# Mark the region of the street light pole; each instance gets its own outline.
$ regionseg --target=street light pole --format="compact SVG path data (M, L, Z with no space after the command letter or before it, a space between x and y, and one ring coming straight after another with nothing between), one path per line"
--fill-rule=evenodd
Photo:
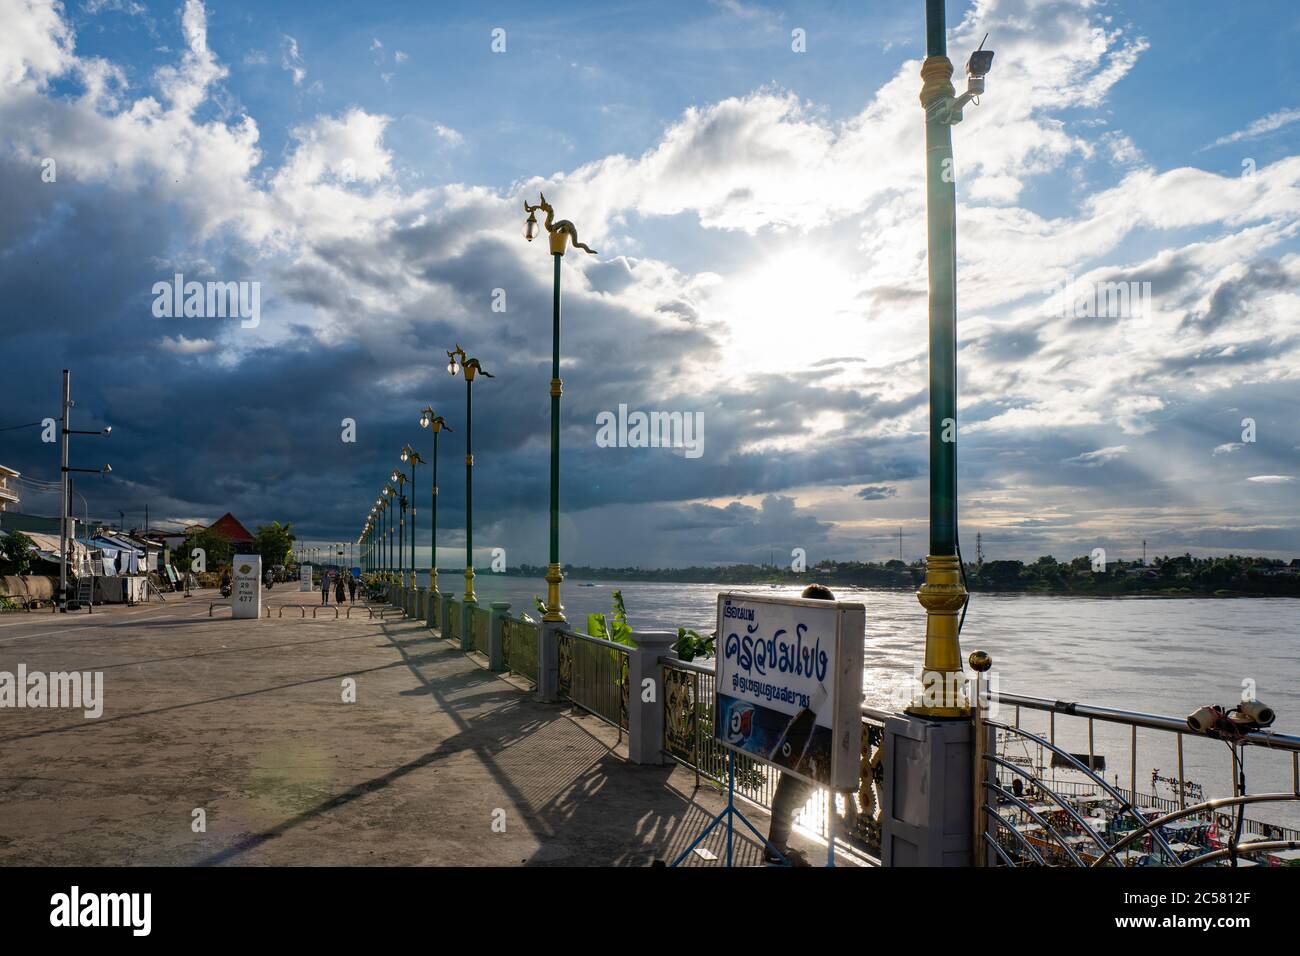
M431 550L430 573L430 594L438 594L437 581L436 540L438 489L437 467L439 434L442 430L453 431L442 416L435 413L432 407L428 406L422 411L420 421L421 427L431 428L433 435L432 481L431 492Z
M927 56L921 68L923 83L920 100L925 113L926 147L930 437L930 537L925 580L917 596L927 615L923 681L926 697L909 708L909 713L930 718L963 718L971 713L964 692L964 677L959 640L960 623L957 617L968 601L957 543L956 397L956 205L951 126L962 120L961 108L982 92L993 55L991 51L976 50L967 66L968 91L958 98L951 82L953 67L947 56L945 0L926 0ZM935 701L934 689L941 689L941 698Z
M472 529L472 479L474 462L472 448L472 383L477 373L489 378L496 377L482 368L478 359L468 357L463 349L457 344L453 350L448 351L449 360L447 371L454 376L463 370L466 383L466 415L465 419L466 435L466 561L464 602L466 606L478 604L473 587L474 575Z
M560 596L560 585L563 580L559 555L560 402L562 391L560 371L561 297L561 263L569 241L593 256L596 252L578 240L576 228L570 220L555 221L553 207L539 193L539 203L534 205L523 202L527 214L524 236L530 243L537 234L536 211L541 210L546 216L543 226L548 234L550 251L553 257L553 337L550 421L550 505L549 561L547 575L547 599L544 621L566 622Z

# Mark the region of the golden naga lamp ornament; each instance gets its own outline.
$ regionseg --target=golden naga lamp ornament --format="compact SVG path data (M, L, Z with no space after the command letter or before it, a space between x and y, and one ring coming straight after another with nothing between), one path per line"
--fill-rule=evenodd
M545 200L544 194L539 194L539 204L531 205L524 201L524 209L529 214L525 224L524 237L531 242L538 234L538 224L535 213L539 210L545 213L543 227L549 235L550 251L553 255L563 255L566 250L566 242L571 241L572 246L593 255L597 252L578 240L576 227L571 220L555 220L553 207Z

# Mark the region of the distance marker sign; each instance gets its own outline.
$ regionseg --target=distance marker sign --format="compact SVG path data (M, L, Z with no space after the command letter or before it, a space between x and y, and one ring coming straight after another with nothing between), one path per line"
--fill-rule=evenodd
M857 790L860 770L862 675L865 610L861 603L778 597L725 591L718 596L718 622L714 735L721 745L835 791Z

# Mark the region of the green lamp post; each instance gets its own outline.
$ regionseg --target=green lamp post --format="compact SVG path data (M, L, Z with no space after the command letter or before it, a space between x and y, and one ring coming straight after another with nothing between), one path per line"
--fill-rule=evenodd
M560 400L562 393L560 374L561 292L561 262L568 244L594 255L595 251L578 240L576 226L569 220L555 221L553 207L539 193L539 204L531 205L524 201L524 208L528 215L524 231L525 239L531 242L538 234L538 224L535 213L540 210L546 214L543 226L549 237L549 246L553 259L553 336L550 422L551 426L550 485L550 531L545 621L565 622L560 596L560 585L563 579L559 555L559 478Z
M389 479L397 485L396 498L398 505L398 531L396 561L397 575L397 580L399 587L405 587L406 583L405 570L405 530L407 503L405 492L405 484L407 480L405 474L398 469L394 469Z
M968 601L957 543L956 404L956 204L951 127L962 120L962 108L984 91L984 77L991 67L993 51L977 50L966 65L968 90L958 97L952 84L953 66L947 56L945 0L926 0L927 56L921 67L923 85L919 100L925 112L926 147L930 438L930 534L925 580L917 596L927 615L923 685L927 687L926 700L909 707L909 713L929 718L962 718L971 712L966 700L951 689L964 687L958 615ZM941 699L934 701L932 689L942 687Z
M477 374L490 378L496 377L482 368L478 359L468 357L463 349L457 344L454 349L447 352L449 359L446 371L453 376L463 372L466 383L466 413L465 417L466 439L466 562L464 602L467 606L477 604L473 588L474 577L472 531L472 481L474 460L472 449L472 383Z
M431 428L433 433L432 481L431 494L431 550L430 573L430 594L438 594L437 581L436 538L438 482L437 477L438 445L439 434L442 430L453 431L442 416L435 413L432 407L427 407L421 412L420 423L421 428Z
M410 508L411 523L410 548L410 584L413 591L417 587L415 561L416 543L416 518L417 514L416 497L416 466L424 461L417 451L409 444L404 445L401 454L401 461L410 463L411 469L410 481L411 485Z

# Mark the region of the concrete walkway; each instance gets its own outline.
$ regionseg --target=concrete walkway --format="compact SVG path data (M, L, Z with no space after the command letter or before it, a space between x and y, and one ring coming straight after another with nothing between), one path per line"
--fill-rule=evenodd
M224 607L208 618L213 591L187 599L170 594L166 603L65 615L14 613L0 616L0 671L101 671L105 684L103 716L85 720L80 710L0 708L0 864L5 865L644 865L677 855L722 805L722 798L707 782L695 791L694 773L680 766L641 767L628 764L614 728L561 706L537 704L521 684L501 678L421 625L401 618L333 620L331 615L234 621ZM318 604L319 597L279 585L264 598L268 604ZM756 842L741 838L736 843L739 863L759 864ZM720 829L707 844L719 857L725 850ZM355 679L355 703L343 702L348 678ZM825 852L795 839L813 861ZM206 817L206 832L195 832L196 810ZM766 815L746 809L765 832Z

